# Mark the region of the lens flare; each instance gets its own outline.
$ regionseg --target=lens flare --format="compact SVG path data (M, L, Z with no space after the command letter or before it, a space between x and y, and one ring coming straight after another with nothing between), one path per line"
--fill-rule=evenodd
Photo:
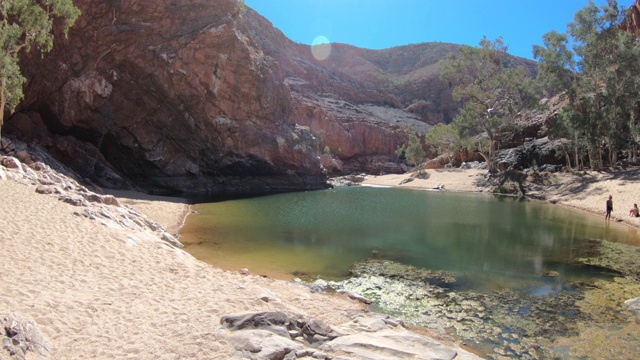
M328 38L324 36L320 35L315 38L312 43L311 48L311 52L314 58L321 61L327 59L331 52L331 45Z

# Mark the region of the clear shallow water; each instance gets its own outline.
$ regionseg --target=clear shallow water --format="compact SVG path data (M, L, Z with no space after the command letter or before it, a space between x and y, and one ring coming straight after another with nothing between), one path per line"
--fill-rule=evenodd
M349 276L348 269L355 262L370 258L375 251L385 258L428 269L449 271L465 276L471 288L513 287L525 285L540 293L553 292L560 282L584 280L607 275L595 269L576 265L571 261L593 251L595 245L585 239L600 239L637 245L639 240L636 230L614 222L608 223L601 217L543 203L496 197L490 195L434 192L389 188L353 187L311 192L284 194L255 198L194 205L195 214L189 217L181 233L186 250L199 259L219 267L234 270L246 267L253 273L285 278L301 273L328 279L339 279ZM559 276L551 278L539 275L544 271L556 271Z

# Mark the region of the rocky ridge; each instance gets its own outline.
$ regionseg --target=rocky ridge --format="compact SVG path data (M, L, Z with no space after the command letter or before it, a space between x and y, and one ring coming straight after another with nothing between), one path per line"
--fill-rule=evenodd
M327 173L376 172L402 172L393 152L406 141L407 131L425 133L432 124L450 120L458 106L451 98L449 86L439 79L437 62L459 45L427 43L376 51L333 43L330 57L323 61L313 58L309 46L293 43L264 18L250 9L242 11L235 0L197 0L188 3L162 0L150 4L121 0L76 1L83 14L66 38L58 33L55 48L43 57L35 53L24 57L23 64L28 81L23 102L15 115L6 121L3 131L27 139L47 148L54 157L100 185L119 188L135 187L157 193L193 193L202 194L272 192L324 188ZM535 63L523 59L509 58L535 72Z

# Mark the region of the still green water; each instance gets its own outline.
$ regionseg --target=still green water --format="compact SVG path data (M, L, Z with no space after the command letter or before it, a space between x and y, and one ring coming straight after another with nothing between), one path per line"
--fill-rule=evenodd
M190 216L181 233L186 250L196 257L217 267L234 270L246 267L254 274L263 274L279 278L290 278L299 274L328 279L340 279L348 277L351 264L379 254L384 258L428 269L449 271L464 275L470 288L513 287L525 284L538 288L550 278L539 275L544 271L558 272L553 282L585 280L606 275L597 270L574 264L572 260L593 252L595 245L587 239L600 239L637 245L639 240L636 230L615 222L607 222L601 217L535 201L524 201L491 195L420 191L392 188L348 187L322 191L282 194L255 198L200 204L193 207L197 214Z

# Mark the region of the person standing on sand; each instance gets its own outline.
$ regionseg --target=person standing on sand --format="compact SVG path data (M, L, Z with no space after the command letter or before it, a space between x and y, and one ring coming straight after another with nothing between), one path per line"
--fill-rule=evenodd
M606 202L606 211L605 220L610 219L612 210L613 210L613 204L612 197L610 194L609 197L607 201Z

